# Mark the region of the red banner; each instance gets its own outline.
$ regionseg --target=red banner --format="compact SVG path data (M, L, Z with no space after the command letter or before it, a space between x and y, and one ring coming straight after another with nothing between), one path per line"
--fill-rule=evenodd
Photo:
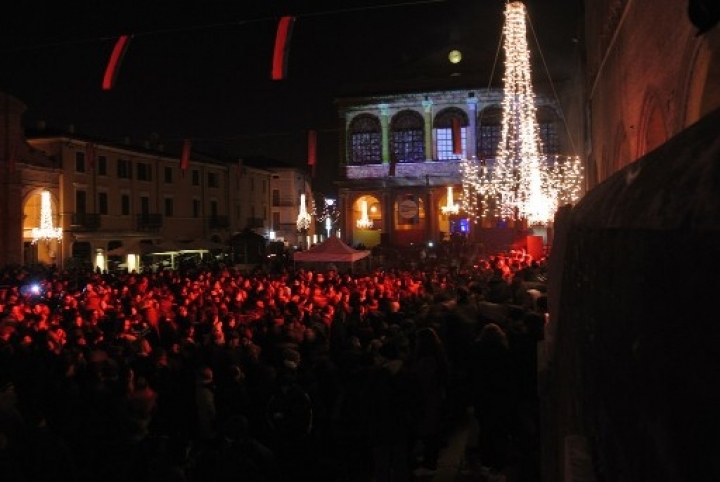
M189 166L190 161L191 143L190 139L186 139L183 143L182 155L181 156L180 168L183 175Z
M462 154L462 140L460 120L458 117L452 117L452 136L453 154L460 155Z
M127 49L130 37L127 35L121 35L118 39L113 49L107 66L105 72L102 85L102 90L111 90L115 83L120 65Z
M315 177L315 167L317 160L317 132L314 130L310 130L308 133L308 166L311 166L312 173L312 177Z
M271 76L272 80L283 80L287 75L290 40L292 35L293 26L295 21L295 17L287 16L282 16L279 21L276 35L276 39L274 49Z

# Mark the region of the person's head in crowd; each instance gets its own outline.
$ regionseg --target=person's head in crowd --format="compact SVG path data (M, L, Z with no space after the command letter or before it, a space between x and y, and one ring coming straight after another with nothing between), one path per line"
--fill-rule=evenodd
M480 343L492 345L498 345L507 348L508 344L507 336L505 332L498 324L491 322L484 325L480 332L478 339Z

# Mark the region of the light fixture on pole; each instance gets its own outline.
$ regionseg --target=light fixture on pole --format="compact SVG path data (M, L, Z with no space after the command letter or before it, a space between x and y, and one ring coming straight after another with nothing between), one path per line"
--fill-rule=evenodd
M356 222L356 224L359 229L371 229L373 226L373 222L368 216L368 208L366 200L361 200L361 216Z
M48 242L54 240L62 240L63 232L62 228L53 226L51 200L49 191L45 190L41 192L41 207L40 228L33 228L31 232L33 240L33 245L42 240Z
M306 208L305 194L301 194L300 200L299 213L297 219L296 226L297 224L297 230L301 232L309 229L311 222L311 217Z
M453 198L453 186L447 186L447 196L446 205L441 207L441 212L445 215L457 215L459 212L459 205L455 204Z

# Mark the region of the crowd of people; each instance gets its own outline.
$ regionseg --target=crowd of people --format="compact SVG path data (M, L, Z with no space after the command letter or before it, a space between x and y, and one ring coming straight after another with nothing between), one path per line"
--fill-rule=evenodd
M71 481L318 480L404 481L435 470L451 422L472 407L478 422L477 456L485 472L499 477L509 464L522 465L530 481L537 426L526 408L536 399L536 347L544 325L543 262L521 255L499 253L454 270L432 269L379 269L358 273L288 267L279 273L245 272L225 266L192 273L171 270L114 274L49 267L6 267L0 271L0 470L4 481L67 480Z

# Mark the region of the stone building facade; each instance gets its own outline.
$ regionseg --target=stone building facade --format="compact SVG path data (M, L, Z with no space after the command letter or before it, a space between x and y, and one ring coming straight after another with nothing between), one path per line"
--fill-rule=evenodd
M397 246L419 245L439 242L458 232L478 242L498 227L496 220L486 219L477 224L462 214L444 214L442 208L461 200L463 189L461 164L463 159L482 159L491 162L496 155L501 133L502 107L502 89L458 89L454 90L429 90L400 94L373 95L343 98L337 101L341 122L339 195L343 238L350 244ZM539 93L536 100L541 136L549 154L565 153L570 145L561 106L548 96ZM365 214L362 209L367 209L367 216L373 225L359 227L358 222ZM501 230L509 232L508 243L516 233L510 232L518 227L513 225Z
M271 230L271 214L272 170L236 161L219 160L191 150L187 166L181 166L181 150L170 151L161 145L135 145L125 141L113 141L88 137L69 128L61 132L48 129L42 125L27 130L22 126L23 102L7 94L0 93L0 129L0 152L4 161L0 167L0 206L0 265L54 264L62 268L76 263L95 266L97 256L125 246L159 245L164 241L199 241L228 245L233 235L250 228L266 238ZM39 227L41 215L41 194L44 190L50 193L53 226L62 228L63 239L33 242L32 229ZM125 264L126 259L116 259L118 263Z
M550 315L546 333L547 366L540 375L543 425L542 481L683 480L720 480L720 470L714 462L720 441L714 380L720 363L717 347L720 331L715 319L720 250L716 235L720 229L720 174L720 4L713 0L589 0L584 3L584 66L576 81L583 96L573 109L585 114L588 193L572 210L565 210L557 216L555 241L551 255L548 292Z

